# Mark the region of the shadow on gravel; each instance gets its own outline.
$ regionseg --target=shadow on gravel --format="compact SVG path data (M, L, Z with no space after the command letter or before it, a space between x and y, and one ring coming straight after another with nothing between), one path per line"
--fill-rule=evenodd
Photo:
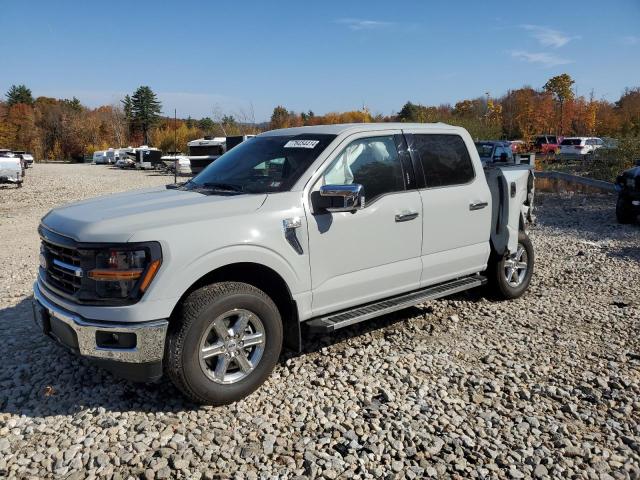
M433 314L433 309L429 304L411 307L344 328L328 334L307 332L303 327L303 349L301 353L285 352L281 361L311 353L317 352L328 346L340 344L352 338L356 338L379 330L382 335L394 336L394 328L386 329L395 325L399 325L413 318ZM454 300L475 302L486 298L486 291L481 287L446 297L447 300L456 301Z
M4 345L0 352L0 412L31 417L45 417L59 415L72 415L88 409L103 409L111 411L175 412L202 408L186 400L166 378L155 384L137 384L120 379L60 346L43 334L32 320L31 296L14 306L0 309L0 334L4 340Z
M86 410L99 409L116 412L162 412L167 413L194 410L203 408L186 400L166 377L154 384L139 384L120 379L60 346L42 334L32 319L31 296L16 305L0 309L0 334L5 340L5 347L0 352L0 412L31 417L43 417L80 414ZM343 329L331 334L315 334L303 333L303 351L299 353L284 351L279 360L281 367L289 359L320 351L325 347L338 344L379 330L381 335L392 336L396 334L393 327L418 316L427 315L433 312L432 306L426 305L406 309ZM448 298L471 301L481 298L481 292L469 291Z

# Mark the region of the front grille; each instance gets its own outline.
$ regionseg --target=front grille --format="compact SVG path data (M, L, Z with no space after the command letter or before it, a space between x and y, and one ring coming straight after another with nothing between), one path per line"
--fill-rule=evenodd
M82 278L81 273L81 261L79 253L75 248L65 247L51 243L43 239L42 246L43 253L46 259L46 281L53 287L67 294L74 295L80 290Z

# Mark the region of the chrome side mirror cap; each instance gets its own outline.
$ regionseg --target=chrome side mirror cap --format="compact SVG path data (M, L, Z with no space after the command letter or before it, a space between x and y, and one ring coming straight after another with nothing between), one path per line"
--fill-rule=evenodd
M325 185L320 187L320 197L327 200L326 205L322 205L327 212L352 212L364 208L365 202L364 187L360 184L348 184L346 185Z

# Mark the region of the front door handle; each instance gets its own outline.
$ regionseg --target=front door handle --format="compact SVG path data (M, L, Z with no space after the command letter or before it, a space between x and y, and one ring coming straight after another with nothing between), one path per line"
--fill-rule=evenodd
M479 210L484 208L488 206L488 202L475 202L469 204L469 210L473 211L474 210Z
M412 220L418 217L420 213L410 211L406 211L395 215L395 221L398 222L403 222Z

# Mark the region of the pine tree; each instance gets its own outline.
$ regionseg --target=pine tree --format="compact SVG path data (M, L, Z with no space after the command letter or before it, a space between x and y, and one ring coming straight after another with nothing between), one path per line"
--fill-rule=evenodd
M148 134L150 129L159 121L162 107L161 103L157 98L156 94L147 86L140 86L131 97L127 95L123 101L126 117L127 113L127 109L130 110L129 116L131 124L142 131L143 135L144 143L148 145Z
M7 101L7 105L10 107L14 105L19 103L23 103L29 105L33 105L34 101L31 90L24 85L12 85L6 94Z

